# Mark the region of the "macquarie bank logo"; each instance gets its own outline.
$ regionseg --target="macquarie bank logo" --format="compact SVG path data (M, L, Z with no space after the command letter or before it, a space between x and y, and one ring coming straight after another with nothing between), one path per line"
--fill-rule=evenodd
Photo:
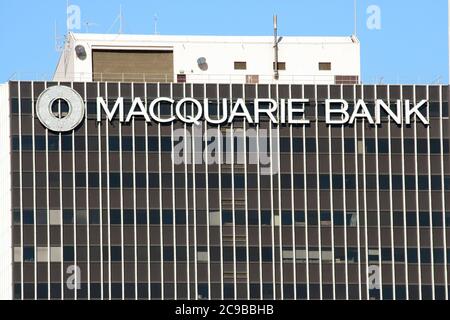
M117 117L121 123L129 123L132 119L140 117L147 122L168 123L179 121L185 123L199 125L202 121L212 125L224 125L233 123L235 119L243 119L251 124L259 124L263 116L274 124L308 125L312 120L305 117L305 109L310 107L310 99L255 99L250 102L242 98L233 100L221 99L221 103L212 105L212 101L208 99L199 100L192 98L184 98L178 101L165 97L156 98L147 104L139 97L133 99L125 115L125 101L122 96L113 101L108 101L101 97L97 97L97 122L102 123L102 115L106 116L107 121L111 121ZM383 117L388 117L395 123L399 125L410 125L415 119L425 125L429 125L428 113L426 109L428 101L422 100L415 104L409 100L397 100L393 108L381 99L374 101L374 108L369 109L368 104L362 99L350 102L355 106L350 110L350 103L342 99L325 99L325 122L330 125L353 125L357 119L363 119L373 126L381 125ZM85 119L85 103L79 94L71 88L64 86L56 86L46 90L39 96L36 106L36 112L39 119L44 126L53 132L69 132L73 130ZM69 108L66 116L59 118L52 111L53 104L59 100L64 100ZM170 115L162 116L158 109L162 104L169 105L172 111ZM212 113L212 108L217 108Z

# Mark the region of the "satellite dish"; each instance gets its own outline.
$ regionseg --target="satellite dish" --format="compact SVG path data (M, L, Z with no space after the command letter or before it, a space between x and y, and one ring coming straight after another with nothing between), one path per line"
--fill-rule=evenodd
M84 46L80 45L78 45L75 47L75 51L77 56L80 60L85 60L87 56L86 50Z
M197 63L199 68L203 71L207 71L208 69L208 65L207 61L205 57L200 57L199 59L198 57Z

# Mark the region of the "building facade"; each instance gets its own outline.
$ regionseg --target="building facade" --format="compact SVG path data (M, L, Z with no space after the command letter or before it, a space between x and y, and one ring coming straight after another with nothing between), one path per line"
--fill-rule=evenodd
M177 36L155 35L114 35L69 33L65 46L53 77L54 81L85 81L154 82L222 83L250 83L327 84L331 83L354 84L360 82L360 42L355 36L339 37L278 37L276 47L272 36Z
M2 128L2 148L10 154L8 172L2 171L4 198L11 201L2 202L3 235L2 250L9 259L2 259L3 296L19 299L447 299L449 288L448 271L450 211L450 123L448 117L448 86L307 84L73 82L9 82L2 105L2 112L9 106L8 122ZM243 100L254 111L253 99L309 99L303 105L309 124L274 124L264 115L258 125L239 118L228 124L212 125L200 119L200 126L176 120L169 123L146 122L144 117L134 117L128 122L106 119L105 112L98 118L100 96L112 110L118 98L123 98L125 110L130 110L137 96L148 105L157 98L167 97L179 102L185 97L212 101L211 114L226 99L232 101ZM372 113L379 98L395 110L407 102L427 101L422 113L430 122L425 126L416 116L409 125L396 123L385 113L379 125L371 125L366 118L358 119L352 124L334 125L326 124L326 99L344 99L353 111L359 99L363 99ZM48 87L71 87L82 98L85 115L83 121L73 130L63 133L47 129L36 115L38 99ZM71 111L62 99L49 106L56 117L65 118ZM175 110L162 102L157 108L159 117L169 117ZM222 151L214 154L209 147L214 144Z

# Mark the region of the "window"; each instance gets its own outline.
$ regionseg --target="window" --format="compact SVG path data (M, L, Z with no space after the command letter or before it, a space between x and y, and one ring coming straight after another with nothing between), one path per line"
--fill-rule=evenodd
M64 262L70 262L74 261L74 247L72 246L64 246L63 251L63 258Z
M316 152L316 142L314 138L306 138L306 151L309 152Z
M155 225L160 224L160 214L159 210L151 210L149 214L149 220L150 224Z
M262 250L262 261L265 262L271 262L272 260L272 248L270 247L263 247Z
M261 214L261 225L271 225L271 215L272 217L271 211L262 211Z
M284 71L282 70L286 70L286 63L284 62L278 62L277 65L278 66L277 70ZM276 65L276 64L274 61L273 66L274 70Z
M164 261L173 261L173 247L164 247L163 252L163 257Z
M330 177L329 175L325 175L321 174L320 177L320 189L323 190L329 190L330 188Z
M305 213L302 211L296 211L294 215L296 225L304 225L305 223Z
M34 212L31 210L24 210L23 213L23 224L26 225L33 225L34 223Z
M332 67L331 62L319 62L319 70L322 71L331 71Z
M248 224L251 225L258 225L258 212L256 211L249 211L248 214Z
M282 214L282 225L292 225L292 212L288 211L283 211Z
M238 225L245 225L246 223L246 212L244 211L236 211L235 214L235 224Z
M120 210L111 210L110 215L110 224L115 225L120 225L121 223L121 214Z
M26 262L34 262L34 247L24 247L23 250L23 261Z
M99 210L91 210L89 214L89 220L90 224L94 225L99 224L100 224L100 214Z
M234 69L237 70L247 70L247 63L242 61L235 61L234 64Z
M186 211L184 210L176 210L175 215L175 221L177 225L182 225L186 224Z
M222 224L232 224L233 220L232 213L231 211L223 211L222 214Z
M166 225L172 225L173 223L173 211L169 210L163 210L163 215L162 213L163 219L163 224Z
M123 214L123 223L126 225L133 225L134 223L134 214L133 210L125 210Z

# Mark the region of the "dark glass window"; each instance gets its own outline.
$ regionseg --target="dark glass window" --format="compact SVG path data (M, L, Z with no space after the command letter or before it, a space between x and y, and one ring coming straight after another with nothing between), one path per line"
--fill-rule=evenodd
M186 211L184 210L176 210L175 215L175 221L177 225L185 225L186 223Z
M100 223L100 214L99 210L90 210L89 215L89 220L90 224L95 225L101 224Z
M265 262L272 262L272 248L270 247L263 247L262 250L262 261Z
M74 217L73 210L68 209L64 209L63 212L63 223L66 224L73 224L74 222Z
M345 177L345 179L346 189L351 190L357 189L356 188L356 175L350 175L348 173Z
M305 222L305 215L304 211L296 211L294 215L295 221L295 223L300 224L304 224Z
M271 225L272 215L271 211L262 211L261 214L261 224L264 225Z
M248 221L249 225L258 225L258 212L256 211L249 211L248 214Z
M35 257L34 254L34 247L23 247L23 261L26 262L34 262Z
M23 213L23 224L26 225L33 225L34 223L34 211L30 210L24 210Z
M418 184L419 190L428 190L429 188L429 181L428 176L418 176Z
M148 150L151 152L158 152L159 150L159 145L158 138L156 137L148 137Z
M405 176L405 189L408 190L415 190L415 176Z
M380 175L379 178L379 186L380 190L389 190L390 185L389 180L389 176L385 175Z
M290 189L291 187L291 175L289 174L282 174L281 177L281 187L285 189Z
M292 212L290 211L283 211L282 214L282 225L292 225Z
M111 136L109 138L109 151L111 151L116 152L120 150L120 144L119 137Z
M308 212L307 213L308 221L308 225L318 225L318 213L315 211L310 211Z
M344 149L345 153L354 153L355 151L355 140L350 138L346 138L345 140L344 138Z
M415 212L407 212L406 217L406 225L409 227L416 227L417 225L417 217Z
M233 216L231 211L224 210L222 213L222 223L225 224L232 224L233 220Z
M419 215L419 226L424 227L429 227L430 225L430 214L427 212L420 212Z
M386 154L389 153L389 140L387 139L378 139L378 153L382 154Z
M418 263L418 253L416 248L408 248L407 251L407 257L408 263Z
M116 262L120 262L122 260L122 256L121 247L119 246L112 246L110 247L111 253L111 261Z
M163 249L163 260L166 262L175 260L174 259L174 252L173 247L171 247L165 246Z
M285 153L289 153L290 151L290 138L280 138L280 152Z
M413 154L415 151L414 144L414 140L412 139L405 139L404 142L404 153L411 154Z
M301 174L294 174L294 189L304 189L304 176Z
M172 225L173 223L173 211L171 210L163 210L163 215L162 213L163 220L163 224L166 225Z
M404 226L403 217L403 212L394 212L393 217L393 222L394 226L398 227L402 227Z
M321 174L320 177L320 189L323 190L329 190L330 188L330 176L328 175Z
M239 262L246 262L247 256L246 247L236 247L236 261Z
M343 176L341 175L333 175L332 177L332 181L333 189L338 190L342 190L344 186L343 185Z
M235 214L235 224L238 225L246 225L246 212L244 211L236 211Z
M120 210L111 210L110 213L110 224L115 225L120 225L121 223L121 214Z
M149 220L150 224L151 224L155 225L160 224L160 211L158 210L151 210L149 214Z
M431 189L434 190L441 190L442 188L442 183L441 176L431 176Z
M339 211L335 211L333 214L333 219L334 225L339 226L343 226L344 224L344 213Z
M402 190L403 188L403 182L402 178L404 177L397 175L393 175L392 178L392 186L393 190Z
M417 150L418 154L427 154L428 152L428 143L426 139L418 139L417 142Z
M366 139L365 143L366 153L370 153L368 154L374 153L376 152L375 143L375 139Z
M303 140L300 138L293 138L293 150L291 150L295 153L299 153L303 152Z
M444 218L442 212L433 212L432 215L432 221L433 227L441 227L443 226L443 222Z
M134 211L132 210L124 210L123 217L123 223L126 225L133 225L134 223Z
M44 136L35 136L35 149L38 151L45 151L46 149L46 137Z
M74 247L72 246L64 246L63 251L63 258L64 262L70 262L74 261Z
M316 142L314 138L306 138L306 152L316 152Z
M133 151L133 142L132 137L128 136L122 136L122 151L125 152L129 152Z
M394 258L395 262L404 262L405 260L405 252L403 248L395 248L394 251Z
M241 174L235 174L234 177L234 183L235 183L234 187L237 189L244 189L245 187L245 175Z
M48 150L51 151L58 151L59 149L59 137L57 136L49 136L48 139Z
M172 150L172 144L171 137L161 137L161 152L171 152Z

